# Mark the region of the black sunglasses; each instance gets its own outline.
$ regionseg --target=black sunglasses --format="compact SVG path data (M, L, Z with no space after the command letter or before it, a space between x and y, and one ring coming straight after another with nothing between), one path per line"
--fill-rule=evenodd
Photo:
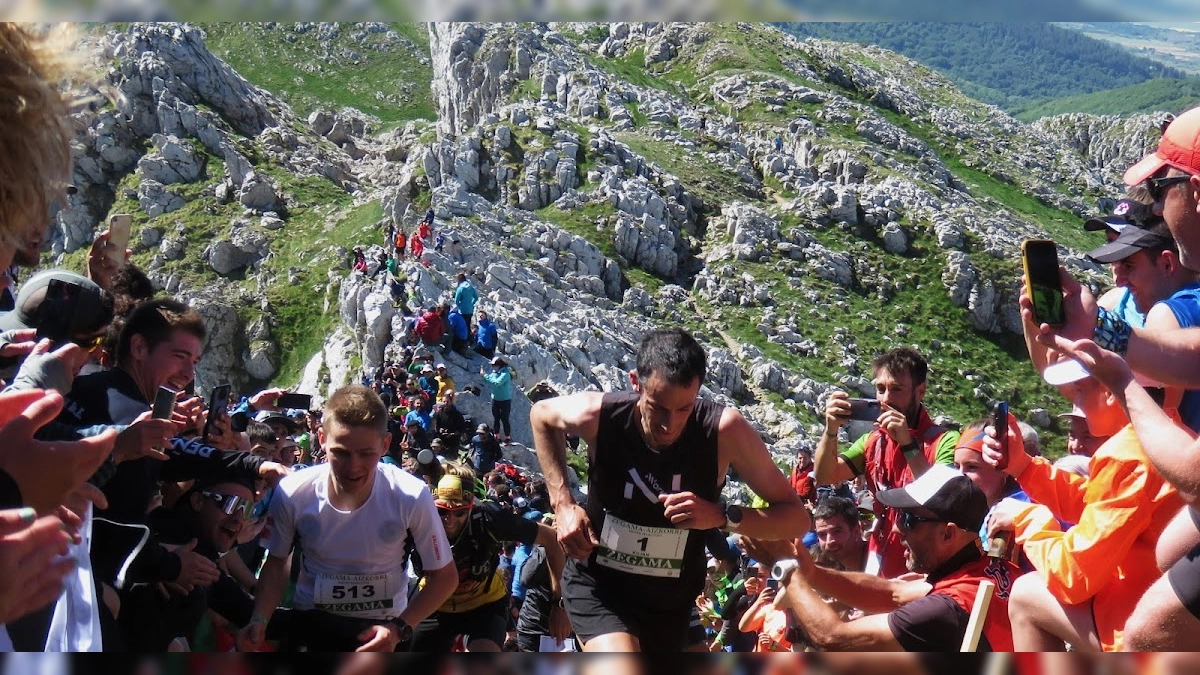
M1189 174L1180 176L1172 176L1148 179L1145 183L1148 194L1155 203L1160 203L1163 199L1165 189L1172 185L1189 181L1192 176Z
M942 519L919 516L910 511L901 511L899 517L898 522L903 530L910 531L914 529L921 523L944 523L948 521Z

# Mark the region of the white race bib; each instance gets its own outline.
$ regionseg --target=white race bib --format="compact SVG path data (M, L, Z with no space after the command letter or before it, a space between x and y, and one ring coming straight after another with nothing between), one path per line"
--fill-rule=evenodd
M596 560L599 565L624 572L646 576L680 578L685 548L689 531L672 528L663 528L634 525L610 514L606 516L600 539Z
M393 609L397 575L384 573L371 575L333 574L317 574L314 581L314 608L320 610L342 616L365 618L389 618L395 614Z

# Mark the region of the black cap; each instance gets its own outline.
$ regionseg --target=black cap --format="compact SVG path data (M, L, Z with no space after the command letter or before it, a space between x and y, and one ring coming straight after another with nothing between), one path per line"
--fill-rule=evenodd
M1166 248L1172 246L1173 240L1168 231L1164 232L1165 226L1149 229L1143 229L1139 227L1127 227L1123 229L1117 239L1088 253L1088 257L1100 263L1113 263L1123 260L1136 253L1145 249Z
M51 269L36 273L21 285L16 297L14 310L0 315L0 331L38 328L40 308L51 280L59 280L80 286L80 297L69 333L73 337L91 336L105 328L113 320L113 305L107 293L91 280L79 274L64 269Z
M1154 214L1152 206L1130 199L1122 199L1117 202L1110 214L1088 219L1084 224L1084 229L1090 231L1100 231L1109 229L1119 234L1130 225L1141 227L1150 227L1162 220L1160 216Z
M875 497L884 505L898 509L922 509L947 522L952 522L968 532L976 532L981 528L989 510L986 497L980 488L962 473L945 465L936 464L906 487L880 491Z

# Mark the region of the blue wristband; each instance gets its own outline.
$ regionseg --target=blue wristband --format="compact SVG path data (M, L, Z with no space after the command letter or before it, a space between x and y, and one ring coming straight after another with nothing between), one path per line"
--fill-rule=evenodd
M1122 356L1126 354L1130 337L1132 333L1132 328L1128 323L1115 313L1100 307L1097 316L1093 339L1101 348L1114 352Z

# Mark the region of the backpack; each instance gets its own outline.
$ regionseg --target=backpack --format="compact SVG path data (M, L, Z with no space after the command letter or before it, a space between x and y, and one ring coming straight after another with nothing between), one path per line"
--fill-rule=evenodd
M523 486L526 482L526 478L516 466L510 464L497 462L496 467L497 470L501 470L509 481L514 487L519 486Z

